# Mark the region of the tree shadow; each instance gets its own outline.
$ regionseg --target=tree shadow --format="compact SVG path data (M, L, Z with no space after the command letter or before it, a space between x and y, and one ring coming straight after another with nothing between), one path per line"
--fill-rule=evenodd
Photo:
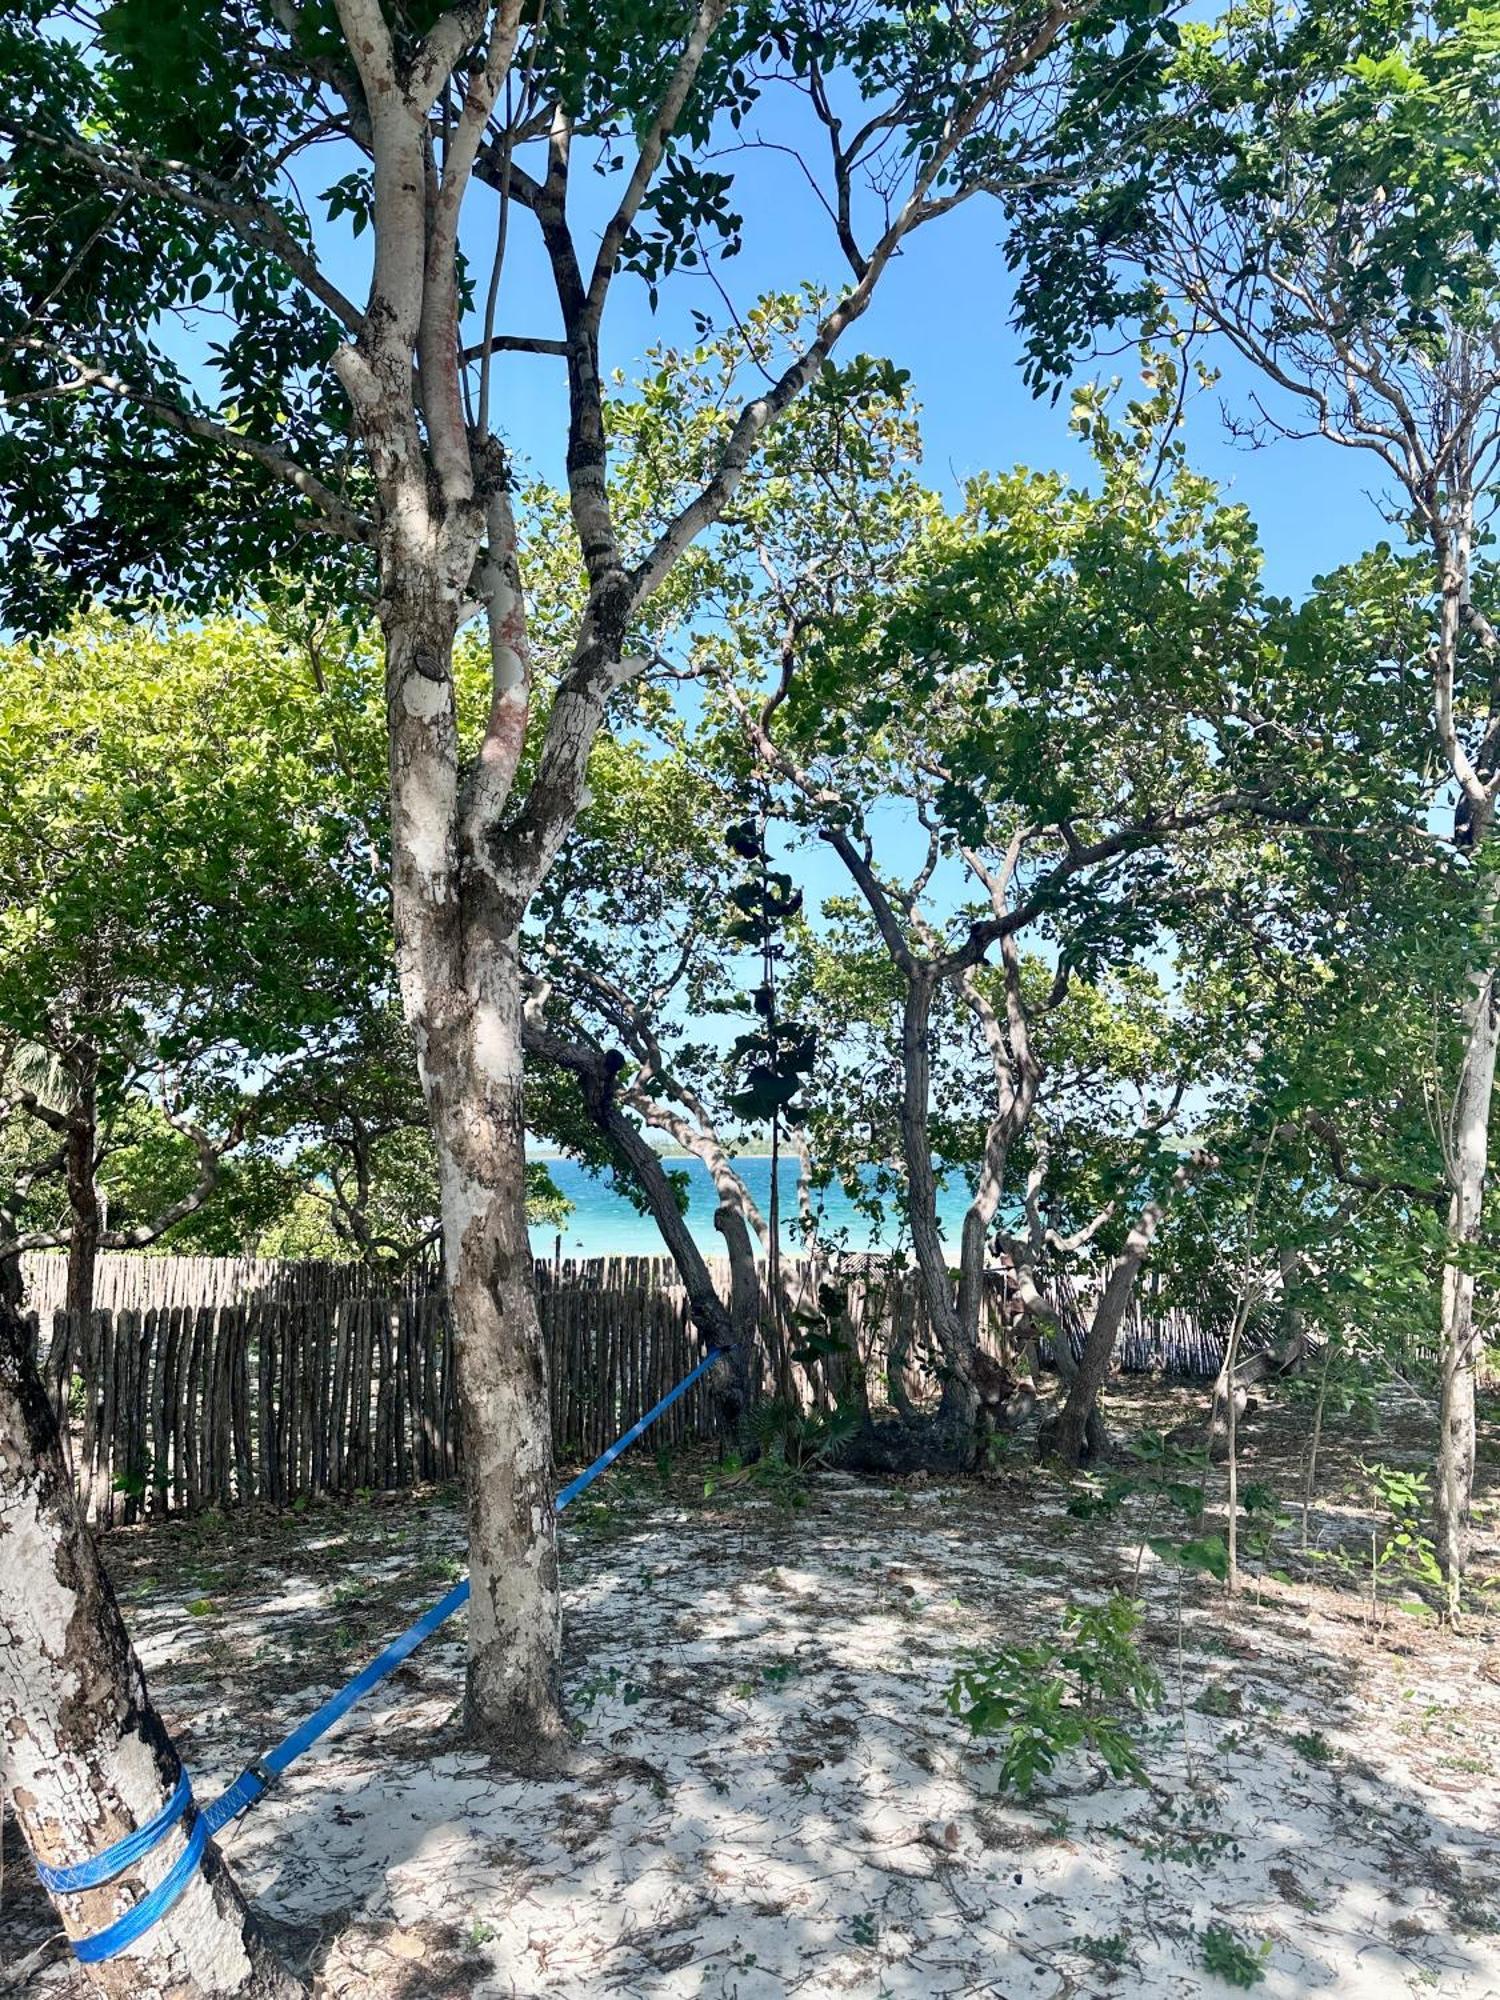
M1041 1474L957 1487L816 1481L801 1513L783 1514L741 1491L705 1506L686 1481L666 1497L639 1473L567 1536L568 1688L593 1767L583 1778L533 1783L492 1772L476 1753L433 1746L461 1686L461 1633L445 1634L418 1657L416 1679L374 1696L224 1843L238 1878L328 1998L603 1993L691 1996L1190 1993L1217 1989L1203 1956L1215 1924L1264 1972L1264 1994L1385 1994L1425 1981L1454 1996L1500 1986L1500 1862L1495 1849L1500 1692L1481 1675L1482 1643L1406 1623L1370 1636L1355 1583L1274 1585L1229 1606L1213 1583L1146 1556L1141 1569L1146 1644L1168 1696L1142 1737L1149 1784L1117 1786L1072 1763L1027 1802L998 1790L994 1747L967 1738L943 1697L959 1654L1049 1632L1065 1604L1099 1596L1133 1574L1143 1520L1075 1521L1059 1483ZM273 1708L283 1729L367 1652L348 1597L383 1635L424 1604L462 1532L456 1511L429 1500L388 1511L334 1509L242 1539L215 1633L187 1620L147 1530L125 1580L160 1703L187 1735L196 1770L229 1774ZM1271 1428L1251 1441L1266 1474L1280 1461Z

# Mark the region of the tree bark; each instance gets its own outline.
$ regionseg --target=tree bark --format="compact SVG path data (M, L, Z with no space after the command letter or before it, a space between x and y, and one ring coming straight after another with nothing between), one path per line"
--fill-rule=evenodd
M1097 1402L1111 1364L1117 1339L1139 1275L1154 1239L1162 1211L1156 1203L1145 1209L1131 1231L1121 1254L1113 1266L1089 1326L1084 1345L1061 1413L1042 1427L1038 1439L1038 1456L1054 1458L1067 1467L1076 1467L1088 1456L1096 1456L1103 1446L1103 1430Z
M519 1768L551 1761L565 1736L560 1697L560 1605L546 1355L535 1295L526 1220L522 1033L524 986L515 940L525 897L506 902L480 856L459 850L452 650L463 598L456 581L415 560L401 566L383 601L392 795L392 895L399 979L438 1161L445 1266L455 1343L471 1565L466 1713L471 1733Z
M1470 973L1462 1021L1463 1045L1445 1162L1449 1194L1448 1231L1456 1252L1444 1262L1441 1292L1441 1397L1434 1501L1435 1551L1446 1582L1446 1612L1451 1621L1460 1615L1462 1582L1471 1534L1478 1335L1474 1320L1474 1275L1466 1254L1481 1237L1500 1005L1496 970L1486 954ZM1461 419L1453 439L1459 447L1451 473L1447 514L1429 516L1440 586L1440 619L1434 662L1434 713L1440 743L1458 786L1454 844L1478 852L1493 842L1499 773L1494 766L1500 731L1493 666L1500 657L1500 639L1472 601L1472 560L1475 538L1475 434L1472 420ZM1489 719L1477 759L1472 761L1456 727L1462 636L1466 628L1473 630L1491 661ZM1492 933L1497 915L1497 897L1491 874L1480 897L1479 919L1484 934Z
M454 1330L472 1576L466 1702L470 1730L519 1768L548 1763L565 1739L560 1690L561 1619L546 1351L536 1300L526 1216L521 975L513 940L496 925L477 927L453 1026L426 1038L424 1069L439 1163L445 1257Z
M37 1858L55 1867L77 1864L98 1855L160 1812L178 1783L181 1764L148 1694L116 1602L73 1495L51 1409L35 1370L21 1313L17 1260L0 1259L0 1648L0 1722L9 1792L24 1837ZM264 1945L222 1859L211 1841L186 1889L153 1929L118 1956L87 1968L96 1991L140 2000L205 1993L274 2000L304 1991ZM100 1889L53 1899L69 1937L85 1937L106 1928L166 1874L184 1851L194 1819L191 1808L175 1829L130 1871Z
M1291 1375L1301 1366L1308 1344L1305 1313L1294 1303L1283 1304L1277 1341L1244 1359L1239 1359L1240 1342L1227 1343L1224 1361L1214 1384L1211 1412L1211 1439L1216 1441L1228 1434L1228 1410L1232 1404L1236 1420L1246 1412L1249 1390L1259 1383ZM1284 1295L1304 1262L1304 1252L1285 1246L1278 1255L1278 1272Z
M929 1122L931 1087L931 1017L936 978L930 966L909 961L905 968L906 988L902 1028L903 1094L900 1123L907 1187L907 1216L930 1322L944 1363L940 1406L931 1421L936 1456L945 1462L973 1456L978 1400L969 1365L978 1324L965 1329L955 1303L939 1224ZM978 1237L982 1259L983 1224ZM973 1216L966 1218L966 1236Z
M588 1117L633 1179L651 1212L685 1287L691 1318L706 1346L728 1349L725 1361L709 1374L725 1435L738 1436L757 1394L760 1285L748 1229L738 1206L724 1202L716 1212L715 1225L725 1238L731 1265L731 1297L726 1307L677 1201L660 1155L618 1105L615 1087L623 1059L585 1041L571 1041L527 1017L524 1026L525 1051L575 1075Z
M82 1326L93 1309L96 1268L103 1222L96 1173L97 1141L97 1115L95 1087L92 1075L81 1082L77 1101L70 1114L65 1157L65 1172L70 1218L67 1259L66 1307Z
M1454 1105L1450 1173L1449 1233L1460 1254L1445 1264L1442 1287L1442 1380L1435 1499L1436 1553L1446 1581L1448 1616L1456 1619L1461 1609L1461 1588L1471 1534L1476 1435L1475 1393L1479 1338L1474 1316L1475 1276L1460 1258L1480 1237L1488 1156L1488 1128L1495 1081L1497 1039L1500 1029L1500 995L1494 970L1476 975L1465 1013L1465 1043L1461 1075Z

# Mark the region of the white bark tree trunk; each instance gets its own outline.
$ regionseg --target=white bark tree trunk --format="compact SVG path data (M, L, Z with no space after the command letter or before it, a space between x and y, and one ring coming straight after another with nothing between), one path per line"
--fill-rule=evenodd
M1474 1316L1475 1276L1458 1258L1445 1265L1442 1287L1442 1382L1435 1498L1436 1552L1446 1580L1449 1617L1459 1615L1461 1587L1470 1542L1476 1438L1475 1396L1479 1335ZM1450 1176L1449 1232L1460 1252L1476 1243L1480 1235L1488 1160L1488 1137L1500 1026L1500 996L1493 971L1476 976L1465 1012L1465 1042L1462 1069L1454 1106Z
M73 1866L95 1857L160 1813L178 1784L180 1761L152 1704L116 1602L74 1498L52 1416L20 1321L15 1260L3 1260L0 1271L0 1455L0 1740L4 1749L6 1787L27 1844L38 1859L54 1867ZM228 1870L211 1842L178 1899L154 1927L121 1954L87 1968L96 1991L140 2000L204 1994L275 2000L303 1991L261 1942ZM192 1809L152 1851L106 1887L53 1899L68 1936L81 1939L106 1929L164 1877L184 1853L193 1824Z
M1140 1274L1149 1257L1173 1194L1184 1186L1206 1157L1195 1152L1180 1164L1172 1178L1172 1193L1147 1203L1133 1222L1092 1315L1082 1354L1072 1374L1065 1403L1058 1417L1042 1427L1038 1440L1039 1455L1056 1457L1064 1465L1077 1467L1087 1453L1102 1451L1106 1441L1098 1402ZM1058 1332L1059 1353L1067 1343L1066 1333Z
M445 1255L456 1348L473 1592L469 1608L467 1708L473 1730L520 1767L545 1764L565 1738L559 1683L561 1622L546 1351L536 1302L526 1216L519 985L511 953L488 969L484 1022L468 1063L434 1077L434 1128L439 1158Z
M1441 1293L1441 1398L1434 1509L1436 1552L1446 1583L1447 1615L1457 1618L1470 1536L1475 1448L1475 1386L1478 1340L1474 1319L1475 1279L1464 1254L1481 1237L1496 1064L1497 1006L1496 971L1486 951L1470 974L1463 1016L1463 1047L1445 1161L1449 1198L1448 1228L1457 1253L1444 1263ZM1437 734L1459 790L1455 822L1455 844L1477 852L1493 840L1499 774L1494 765L1500 730L1493 667L1500 662L1500 637L1471 600L1472 558L1475 539L1475 435L1472 422L1459 416L1448 512L1429 519L1440 579L1440 621L1434 657L1434 710ZM1459 733L1461 642L1466 627L1474 632L1491 663L1489 723L1475 760ZM1491 887L1481 897L1480 928L1491 934L1497 917L1497 896Z
M451 693L452 647L460 609L457 591L434 595L419 574L386 608L387 680L393 799L393 897L399 973L438 1159L446 1277L453 1320L473 1590L470 1602L466 1711L471 1731L519 1768L552 1762L565 1741L560 1695L561 1622L546 1354L536 1302L526 1217L523 1046L524 981L515 942L525 897L504 898L493 869L460 848Z
M1112 1268L1091 1319L1082 1354L1073 1373L1062 1411L1039 1435L1039 1451L1073 1468L1080 1464L1087 1452L1097 1452L1103 1440L1097 1405L1140 1272L1149 1253L1163 1211L1155 1204L1148 1207L1131 1229L1123 1249ZM1059 1345L1066 1345L1066 1333L1058 1334Z

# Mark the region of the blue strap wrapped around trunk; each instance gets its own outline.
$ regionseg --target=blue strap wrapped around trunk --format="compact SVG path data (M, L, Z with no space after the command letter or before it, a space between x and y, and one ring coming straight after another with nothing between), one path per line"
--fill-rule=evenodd
M183 1767L171 1797L151 1819L94 1858L72 1866L53 1867L38 1860L34 1866L43 1885L51 1894L78 1894L106 1885L154 1849L180 1819L193 1799L189 1774Z

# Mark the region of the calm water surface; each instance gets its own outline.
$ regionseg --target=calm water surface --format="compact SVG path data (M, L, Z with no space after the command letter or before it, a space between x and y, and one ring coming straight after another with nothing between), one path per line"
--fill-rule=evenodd
M607 1176L595 1176L570 1159L547 1161L553 1181L574 1206L561 1231L564 1256L664 1255L664 1247L655 1224L615 1190ZM874 1225L836 1185L817 1199L820 1207L819 1238L858 1251L890 1247L898 1237L898 1221L889 1198L883 1226ZM684 1176L688 1192L687 1218L694 1237L706 1252L722 1252L724 1242L712 1224L716 1203L708 1171L695 1159L667 1159L667 1169ZM794 1158L782 1158L779 1177L784 1241L789 1249L801 1247L797 1219L797 1164ZM771 1163L768 1157L751 1156L736 1163L753 1198L764 1213L769 1203ZM956 1243L969 1191L955 1183L942 1190L939 1215L945 1238ZM540 1256L553 1254L556 1231L543 1225L532 1230L533 1247ZM876 1170L869 1169L866 1180L873 1188Z

